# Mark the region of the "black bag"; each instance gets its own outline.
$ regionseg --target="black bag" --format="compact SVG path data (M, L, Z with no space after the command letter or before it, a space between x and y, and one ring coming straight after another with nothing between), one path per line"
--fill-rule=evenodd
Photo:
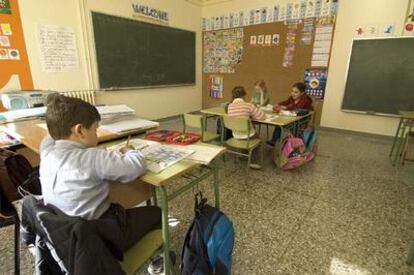
M234 230L231 222L222 212L206 203L207 199L202 198L201 192L195 197L195 218L188 231L185 238L181 256L181 274L186 275L195 274L199 275L204 274L211 274L224 275L231 274L232 253L234 242Z
M38 169L33 168L29 162L24 156L8 150L0 149L0 191L7 201L0 201L1 204L6 206L10 203L22 197L19 193L19 188L24 193L29 193L37 195L41 194L41 188L38 173Z

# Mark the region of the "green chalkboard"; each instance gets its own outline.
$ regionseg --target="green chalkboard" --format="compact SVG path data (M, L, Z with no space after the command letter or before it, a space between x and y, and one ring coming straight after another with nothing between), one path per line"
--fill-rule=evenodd
M414 110L414 38L403 38L392 38L370 39L354 40L350 58L344 96L342 106L343 110L368 112L370 114L388 114L393 115L398 114L398 110Z
M186 85L195 84L195 32L158 25L146 23L134 20L92 12L93 27L100 88L119 88Z

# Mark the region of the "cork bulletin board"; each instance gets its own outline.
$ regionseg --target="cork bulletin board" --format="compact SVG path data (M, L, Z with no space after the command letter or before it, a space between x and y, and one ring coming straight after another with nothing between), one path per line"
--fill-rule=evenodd
M281 101L285 99L289 96L292 84L299 81L304 81L304 77L305 69L314 68L319 67L312 67L312 57L314 40L317 23L314 17L314 28L311 40L306 44L302 43L304 20L298 21L294 42L293 60L291 66L283 66L285 52L285 48L288 37L289 24L282 22L276 22L253 25L243 27L243 51L240 64L234 65L234 73L223 73L211 72L206 73L203 69L202 86L203 91L202 100L203 108L208 108L216 106L223 102L227 102L231 100L231 90L236 86L244 86L247 93L247 99L251 98L255 82L259 80L265 80L270 96L270 103L273 104ZM221 76L223 79L223 93L222 98L214 98L210 96L209 87L210 76ZM279 34L279 45L251 45L251 36L268 35L274 34ZM322 100L316 103L316 109L321 108ZM207 32L203 32L203 37L205 36ZM320 69L327 69L326 66Z

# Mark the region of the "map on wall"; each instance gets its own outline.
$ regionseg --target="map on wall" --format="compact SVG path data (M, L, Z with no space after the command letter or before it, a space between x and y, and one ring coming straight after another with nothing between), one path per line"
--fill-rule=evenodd
M231 29L219 31L204 32L204 36L203 47L204 51L203 64L203 73L234 73L234 66L242 62L243 44L243 28L234 28L236 29Z

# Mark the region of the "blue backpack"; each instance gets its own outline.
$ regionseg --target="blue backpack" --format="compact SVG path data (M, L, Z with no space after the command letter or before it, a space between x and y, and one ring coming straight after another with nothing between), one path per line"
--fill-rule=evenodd
M218 209L206 204L207 199L202 198L202 194L200 193L195 196L195 217L186 235L181 255L181 274L186 275L194 274L198 275L211 274L224 275L231 274L232 253L234 242L234 230L231 221Z

